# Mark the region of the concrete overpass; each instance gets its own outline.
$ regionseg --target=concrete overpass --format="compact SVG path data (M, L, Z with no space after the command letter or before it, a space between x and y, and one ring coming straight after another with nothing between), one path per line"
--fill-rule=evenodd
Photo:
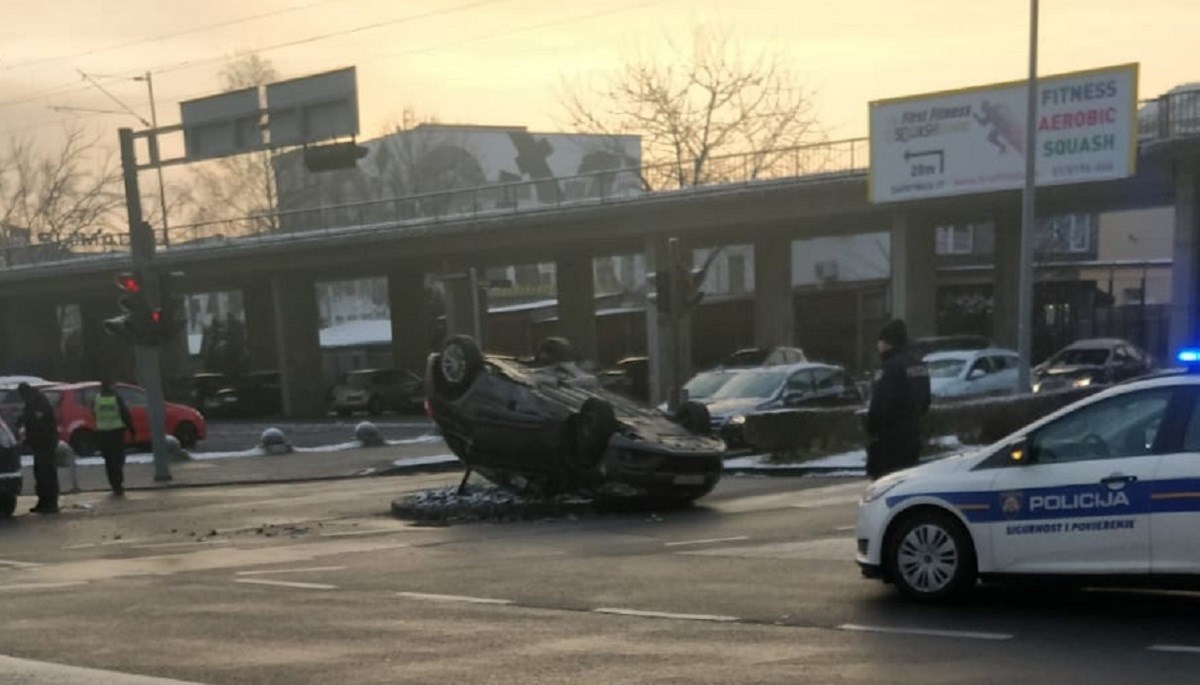
M460 206L464 203L432 203L432 197L461 198L496 189L473 189L317 211L372 219L362 223L294 232L270 233L173 245L155 258L160 268L185 271L189 291L242 290L246 307L251 367L281 369L288 415L311 415L323 410L318 330L315 282L385 275L389 283L395 361L400 366L419 367L427 350L411 332L428 330L430 322L423 292L424 275L461 273L470 268L544 261L558 265L558 297L562 329L585 354L594 352L596 336L591 258L644 251L650 269L670 236L680 238L688 248L750 243L755 244L755 342L760 345L791 344L795 334L790 254L792 240L832 234L890 230L892 235L891 315L907 318L916 335L935 332L934 227L948 223L990 221L997 223L996 340L1013 345L1016 335L1016 266L1020 193L1006 192L886 205L868 203L865 140L834 143L850 150L850 161L824 172L748 179L671 191L594 199L528 209L495 209L472 204L469 210L412 217L411 205ZM54 373L62 367L56 304L79 303L82 315L85 374L98 377L128 353L102 332L101 321L115 312L112 273L129 265L127 254L116 252L0 268L0 370ZM1200 187L1200 130L1180 132L1170 127L1144 139L1137 176L1124 180L1039 189L1038 215L1176 204L1176 255L1173 338L1192 338L1200 312L1196 287L1200 256L1200 218L1195 210ZM463 279L446 281L448 330L469 330L471 296ZM165 362L178 366L186 350L176 349ZM208 225L189 228L201 238L213 228Z

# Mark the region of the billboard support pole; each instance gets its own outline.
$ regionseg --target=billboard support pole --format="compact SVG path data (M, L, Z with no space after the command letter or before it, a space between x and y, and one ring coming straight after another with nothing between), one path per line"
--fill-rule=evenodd
M1025 181L1022 196L1022 215L1020 235L1020 256L1018 282L1017 315L1018 352L1020 357L1019 386L1025 392L1031 388L1032 335L1035 274L1033 266L1035 251L1035 191L1036 177L1037 85L1038 0L1030 0L1029 59L1029 71L1027 89L1027 106L1025 152Z

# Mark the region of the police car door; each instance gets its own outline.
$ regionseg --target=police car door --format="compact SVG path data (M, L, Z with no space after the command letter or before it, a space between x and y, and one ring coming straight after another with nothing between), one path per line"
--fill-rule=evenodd
M1151 572L1167 574L1200 574L1200 505L1200 400L1197 396L1198 386L1193 385L1188 387L1190 407L1184 406L1180 412L1178 443L1172 443L1160 459L1151 494Z
M1001 468L994 485L1000 512L991 535L995 571L1002 573L1148 573L1150 566L1150 490L1164 442L1161 426L1175 395L1175 388L1163 387L1129 392L1089 404L1031 432L1027 445L1027 463Z

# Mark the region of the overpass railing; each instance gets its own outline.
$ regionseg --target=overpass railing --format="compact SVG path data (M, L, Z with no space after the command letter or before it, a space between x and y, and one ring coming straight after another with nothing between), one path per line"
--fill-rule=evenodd
M1200 136L1200 85L1191 88L1166 94L1154 99L1142 101L1138 116L1138 126L1139 140L1143 142L1152 142L1167 141L1179 138Z
M806 145L711 157L699 165L689 162L645 165L569 176L507 182L467 188L325 206L315 205L319 198L297 197L293 203L285 199L283 205L313 202L314 206L303 206L250 216L199 222L169 227L169 241L158 241L176 247L220 243L264 235L302 235L314 231L418 223L508 215L635 200L667 194L706 192L759 182L802 179L821 180L865 172L869 165L869 140L864 137ZM0 268L68 260L86 256L127 252L126 234L76 236L67 241L4 247L0 252Z

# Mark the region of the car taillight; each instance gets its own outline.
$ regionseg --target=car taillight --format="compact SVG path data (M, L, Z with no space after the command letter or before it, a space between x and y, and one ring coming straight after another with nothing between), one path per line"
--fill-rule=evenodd
M432 406L429 399L425 399L424 403L424 410L426 417L432 419L433 417L433 411Z

